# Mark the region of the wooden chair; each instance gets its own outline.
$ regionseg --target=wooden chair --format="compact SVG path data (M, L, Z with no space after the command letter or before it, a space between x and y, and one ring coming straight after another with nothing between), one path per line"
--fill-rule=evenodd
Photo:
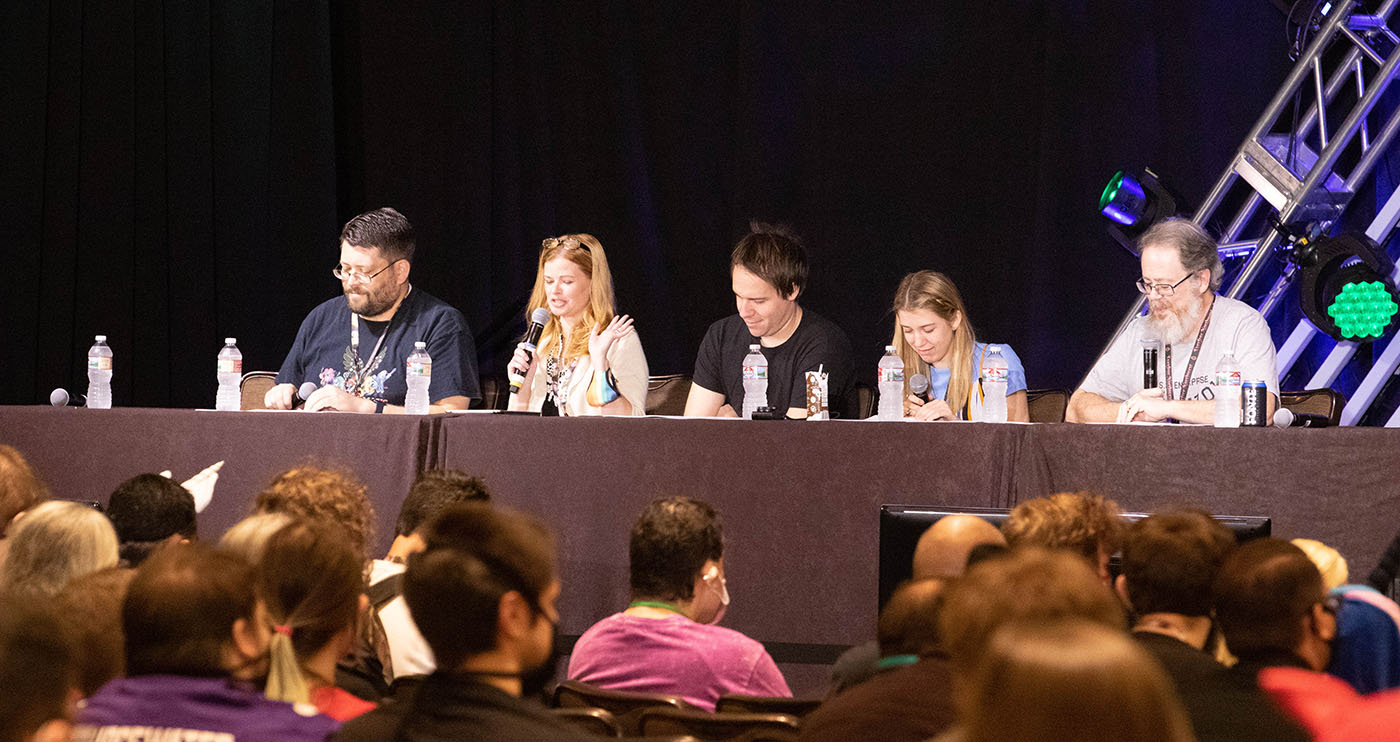
M668 374L670 375L650 376L646 400L646 413L656 415L683 416L691 384L691 376L684 374Z
M723 713L746 713L785 714L799 718L803 718L821 705L822 699L736 695L726 695L717 700L716 711Z
M622 737L622 730L613 715L605 709L586 707L565 707L549 709L550 714L579 730L589 734L603 737L618 738Z
M687 734L702 740L745 742L790 742L797 738L800 720L796 717L786 714L760 713L711 713L697 709L654 708L644 710L640 716L639 728L642 736Z
M1064 423L1069 395L1064 389L1038 389L1027 391L1027 403L1030 422L1045 423Z
M1324 388L1309 390L1280 392L1280 404L1296 414L1309 414L1327 418L1330 426L1340 425L1341 414L1346 402L1344 395L1332 389Z
M637 736L641 734L639 723L642 713L653 708L669 708L673 710L696 710L679 696L654 693L644 693L608 690L574 680L566 680L556 685L553 697L553 705L557 708L599 708L611 713L622 730L624 736Z
M277 372L273 371L250 371L243 375L240 382L241 410L258 410L265 409L264 399L267 391L274 386Z
M500 410L506 409L509 398L509 383L507 379L496 377L480 377L479 382L481 393L481 398L473 401L471 407L475 409Z

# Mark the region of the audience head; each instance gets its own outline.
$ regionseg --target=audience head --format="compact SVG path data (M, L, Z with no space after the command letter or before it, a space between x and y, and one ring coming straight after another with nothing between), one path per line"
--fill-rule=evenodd
M404 580L404 596L416 625L434 654L438 668L451 673L486 657L500 664L478 669L527 674L550 660L558 614L554 604L559 591L554 537L545 525L533 518L511 510L476 503L449 506L422 529L425 549L409 558Z
M723 562L723 527L719 514L707 503L684 496L653 500L643 511L631 530L629 543L630 583L633 600L654 600L678 604L686 615L699 622L715 622L727 606L728 598Z
M945 584L944 579L926 578L907 581L898 586L880 613L877 625L877 641L881 657L900 655L926 656L942 652L937 629L938 613Z
M275 700L302 703L310 702L310 688L303 675L314 672L306 664L316 655L329 651L338 659L351 650L363 586L362 565L345 536L323 524L299 520L279 530L268 539L257 571L257 593L265 605L272 634L266 695ZM334 684L334 677L320 679L328 686Z
M57 594L72 579L99 570L118 565L118 545L115 531L106 517L94 508L76 502L59 500L42 503L26 512L12 531L8 554L0 570L0 588L45 597Z
M945 590L938 624L941 641L955 667L964 677L975 667L996 629L1012 620L1043 621L1065 618L1083 618L1121 631L1126 628L1124 612L1120 602L1080 557L1060 551L1029 547L1013 548L1006 555L976 564Z
M1006 545L1006 539L998 529L982 518L966 514L954 514L940 519L928 528L921 536L916 547L913 560L913 579L957 577L962 574L967 566L969 554L973 548L983 544Z
M196 510L193 495L171 479L157 474L148 473L135 476L122 483L110 496L106 513L117 533L122 558L130 565L136 566L155 548L173 536L191 540L197 536Z
M122 607L127 676L165 675L254 678L265 672L264 660L270 637L264 609L254 593L254 568L236 555L221 552L198 542L172 544L155 552L138 568L129 585Z
M123 601L135 571L131 568L113 567L88 574L72 580L57 596L54 603L58 614L68 630L78 650L76 658L77 685L83 696L90 696L109 681L125 674L125 654L121 616Z
M402 537L412 535L434 516L451 505L475 501L488 502L491 495L482 480L455 469L434 469L425 471L417 477L401 506L396 525L396 535Z
M265 513L285 513L294 517L326 523L342 530L349 536L356 553L362 561L368 558L375 515L364 486L351 473L306 466L291 469L277 476L256 498L255 511Z
M284 513L260 513L244 519L226 531L217 544L221 551L234 554L244 559L250 565L260 564L267 543L271 536L295 520L294 516Z
M1096 567L1101 579L1107 583L1110 577L1108 570L1109 558L1118 548L1124 528L1119 508L1115 502L1090 492L1066 492L1022 502L1013 509L1002 529L1009 545L1013 548L1028 545L1071 551L1087 559Z
M1330 658L1330 642L1336 633L1336 619L1327 602L1320 573L1302 550L1286 541L1269 538L1250 540L1227 556L1214 583L1214 602L1216 618L1230 651L1244 660L1271 654L1291 653L1305 661L1316 670L1324 670Z
M401 213L391 207L383 207L356 216L345 224L340 235L340 243L366 250L377 249L384 259L390 261L404 260L412 263L416 247L416 240L413 226Z
M16 515L47 499L49 494L45 486L19 451L10 446L0 444L0 539L7 535L7 527Z
M906 381L916 373L927 373L930 365L945 361L950 362L951 376L948 383L946 398L951 408L958 411L965 405L975 381L972 377L972 361L975 336L962 299L954 283L946 276L937 272L926 270L905 275L897 288L892 308L896 316L892 343L905 365Z
M1202 510L1182 509L1155 514L1132 525L1128 530L1122 550L1122 573L1119 579L1120 588L1136 614L1167 613L1198 617L1210 616L1212 584L1226 555L1236 547L1236 541L1231 531Z
M1302 550L1317 567L1322 576L1325 589L1330 591L1348 583L1349 579L1348 563L1337 550L1317 540L1300 538L1295 538L1289 542Z
M730 263L732 287L738 312L751 334L757 337L777 335L790 321L796 309L798 298L807 286L809 266L806 251L800 238L784 227L752 221L749 234L742 238L733 250Z
M76 651L66 632L54 629L58 618L43 601L35 601L13 595L0 595L0 742L26 742L36 737L48 724L67 724L71 716L69 705L70 693L75 687L74 663Z
M963 726L966 742L1093 742L1101 740L1133 740L1137 742L1190 742L1195 739L1190 724L1171 682L1155 660L1124 633L1090 621L1072 619L1051 621L1016 621L996 631L966 696Z

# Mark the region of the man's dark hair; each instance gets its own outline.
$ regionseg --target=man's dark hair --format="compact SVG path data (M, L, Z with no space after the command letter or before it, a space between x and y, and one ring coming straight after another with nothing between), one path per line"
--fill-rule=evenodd
M401 507L396 526L396 536L408 536L415 532L425 523L448 506L473 501L490 501L490 493L483 481L456 469L436 469L424 471L415 481Z
M807 254L800 238L787 228L755 221L750 223L750 233L741 239L732 252L730 267L741 266L775 288L783 298L806 288L809 269Z
M877 642L882 657L904 654L927 656L941 651L937 627L939 610L945 581L938 578L905 581L897 587L880 613L877 624Z
M1237 546L1232 532L1201 509L1180 509L1155 514L1134 524L1129 528L1122 551L1122 569L1130 604L1138 615L1153 613L1171 613L1197 617L1210 615L1212 585L1226 555Z
M377 248L383 257L390 261L405 260L412 262L417 244L413 226L402 214L390 207L384 207L355 216L345 224L340 235L341 242L364 249Z
M554 536L544 524L528 515L479 503L450 505L421 529L426 548L410 557L405 574L403 594L417 627L433 652L438 669L451 672L468 658L495 648L500 601L507 592L516 591L539 613L541 597L556 578Z
M195 504L192 494L179 484L168 478L157 474L147 473L135 476L122 483L110 496L106 512L116 532L121 550L121 556L130 566L137 566L156 547L174 534L191 540L197 536L197 522Z
M66 718L68 694L75 685L75 649L67 633L56 629L57 618L46 602L28 600L15 595L0 595L0 742L20 742L27 739L50 720Z
M128 676L159 674L214 677L230 674L223 664L223 649L233 638L233 626L237 619L254 620L256 603L253 567L237 556L218 551L197 541L186 544L171 544L157 550L139 567L128 588L122 607L123 632L126 644L126 670Z
M631 530L629 543L630 583L633 598L672 601L693 598L694 583L706 560L719 560L723 554L723 528L719 514L706 502L685 497L656 499L645 508Z
M1231 652L1243 658L1274 651L1291 652L1302 642L1304 628L1300 619L1315 605L1325 599L1322 577L1316 567L1302 550L1287 541L1269 538L1252 540L1240 546L1226 557L1214 584L1214 602L1216 618Z

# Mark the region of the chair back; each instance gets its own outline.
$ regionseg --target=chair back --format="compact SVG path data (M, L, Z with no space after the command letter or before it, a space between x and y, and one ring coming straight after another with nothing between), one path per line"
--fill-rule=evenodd
M591 735L614 738L622 738L622 731L613 714L604 709L587 707L566 707L549 709L550 714L579 730Z
M1028 421L1040 423L1064 423L1069 395L1064 389L1038 389L1027 391Z
M742 713L786 714L794 717L803 718L821 705L822 699L736 695L726 695L717 700L716 712Z
M483 377L478 378L482 397L478 400L473 400L472 408L476 409L497 410L503 410L507 408L509 397L509 383L507 379L496 377Z
M731 740L737 742L789 742L796 739L800 723L797 717L785 714L763 713L740 713L722 712L710 713L699 709L685 710L670 708L654 708L642 711L639 727L642 736L687 734L702 740Z
M553 705L558 708L599 708L611 713L625 736L640 736L639 725L641 714L648 709L669 707L674 710L691 710L695 708L678 696L656 693L645 693L609 690L574 680L566 680L556 685L553 697Z
M654 415L680 416L684 414L686 403L691 385L691 376L684 374L670 374L649 377L645 413Z
M1345 396L1335 390L1324 388L1309 390L1280 392L1280 404L1296 414L1309 414L1327 418L1330 426L1340 425L1341 414L1346 402Z
M867 419L874 415L875 411L876 396L873 388L868 384L858 382L854 384L854 394L856 398L856 411L857 419Z
M240 395L241 399L240 410L258 410L265 409L265 395L274 386L277 372L273 371L251 371L244 374L240 381Z

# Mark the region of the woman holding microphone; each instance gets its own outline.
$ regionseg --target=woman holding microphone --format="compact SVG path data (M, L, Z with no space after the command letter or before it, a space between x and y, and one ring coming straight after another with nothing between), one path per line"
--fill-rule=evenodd
M590 234L571 234L543 240L535 282L526 313L527 319L543 307L549 316L534 354L522 343L518 345L509 366L511 373L524 372L520 391L509 401L511 410L533 411L548 415L644 415L649 372L646 359L630 317L616 315L612 278L602 244Z

